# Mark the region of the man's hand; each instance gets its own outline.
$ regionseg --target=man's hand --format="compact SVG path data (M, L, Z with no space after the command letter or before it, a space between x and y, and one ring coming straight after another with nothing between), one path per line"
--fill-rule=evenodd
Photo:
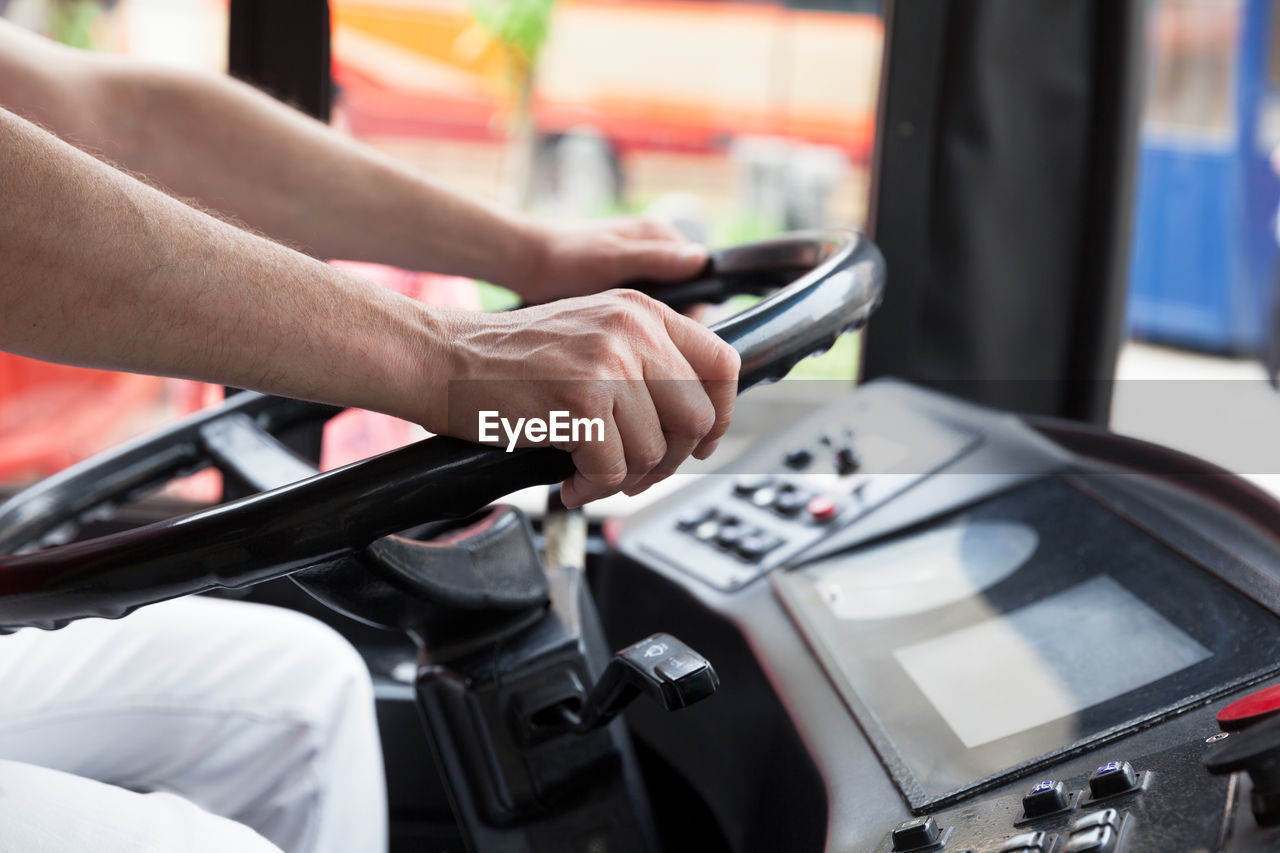
M740 360L735 350L701 325L636 291L618 290L500 314L453 313L449 316L447 357L430 359L438 372L429 399L449 401L447 415L439 405L430 407L422 422L428 429L474 440L478 437L478 411L492 410L513 423L518 418L547 418L552 411L567 411L572 418L599 418L604 422L603 440L550 442L572 454L577 471L564 485L562 496L566 506L577 506L619 491L636 494L670 475L689 455L705 459L728 428L733 410Z
M707 252L704 246L686 241L675 228L661 221L647 218L616 218L571 225L540 222L529 222L536 248L530 269L519 271L520 280L512 283L528 303L535 303L596 292L634 280L679 281L695 277L707 263Z

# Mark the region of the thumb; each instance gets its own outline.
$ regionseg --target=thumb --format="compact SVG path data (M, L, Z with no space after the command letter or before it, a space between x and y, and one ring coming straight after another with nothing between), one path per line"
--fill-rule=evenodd
M648 241L637 246L629 255L628 271L631 277L652 279L660 281L676 281L694 278L701 272L708 262L708 251L706 247L696 243L669 241Z

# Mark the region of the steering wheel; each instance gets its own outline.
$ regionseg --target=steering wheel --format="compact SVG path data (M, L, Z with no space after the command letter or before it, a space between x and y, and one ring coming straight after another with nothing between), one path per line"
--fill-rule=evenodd
M568 453L543 446L505 451L439 435L323 474L283 445L274 435L293 426L327 420L341 409L243 391L219 407L78 464L23 491L0 507L0 555L0 589L0 630L31 626L49 629L90 616L118 618L145 604L218 588L240 588L303 570L338 565L394 533L431 521L466 517L498 498L525 487L561 481L574 470ZM885 264L875 245L854 231L800 232L713 253L703 274L693 282L652 288L652 294L675 306L782 288L711 329L738 350L742 361L738 390L783 378L800 359L827 351L841 334L863 326L882 298ZM109 515L114 508L159 485L211 465L257 494L144 527L67 544L80 524Z

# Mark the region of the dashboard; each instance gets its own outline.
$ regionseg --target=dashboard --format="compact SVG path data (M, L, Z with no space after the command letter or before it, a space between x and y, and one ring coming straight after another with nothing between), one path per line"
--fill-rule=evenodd
M678 722L639 714L631 721L639 739L679 769L703 793L735 849L1058 853L1280 849L1280 797L1272 803L1263 766L1280 765L1280 735L1219 720L1243 700L1251 723L1280 711L1280 691L1265 691L1280 675L1280 539L1203 488L1247 490L1228 475L1188 462L1142 472L1075 451L1015 417L979 408L899 382L871 383L759 444L731 466L626 522L615 539L621 558L597 592L607 624L672 630L720 668L723 694ZM1255 763L1220 754L1228 738ZM1124 441L1098 432L1082 445Z

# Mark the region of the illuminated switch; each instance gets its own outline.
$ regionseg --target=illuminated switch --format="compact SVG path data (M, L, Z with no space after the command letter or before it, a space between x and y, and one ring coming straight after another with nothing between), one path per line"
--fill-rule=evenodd
M740 523L736 521L724 524L720 527L715 536L715 543L722 548L733 548L739 541L752 532L746 525Z
M808 495L789 485L781 488L773 502L773 508L779 513L786 516L794 516L805 506L808 500Z
M816 495L809 500L807 504L808 513L813 520L822 523L828 522L835 517L838 511L838 506L832 497L825 495Z
M762 508L766 508L772 505L778 494L777 490L771 487L767 487L757 490L750 498L751 502L755 505Z
M710 542L716 537L720 530L720 524L714 517L699 524L693 531L694 537L701 541Z
M1025 818L1030 819L1066 810L1068 803L1067 796L1062 782L1051 780L1043 780L1032 787L1022 800Z
M1137 787L1137 775L1128 761L1111 761L1097 768L1088 780L1091 796L1096 799L1129 792Z

